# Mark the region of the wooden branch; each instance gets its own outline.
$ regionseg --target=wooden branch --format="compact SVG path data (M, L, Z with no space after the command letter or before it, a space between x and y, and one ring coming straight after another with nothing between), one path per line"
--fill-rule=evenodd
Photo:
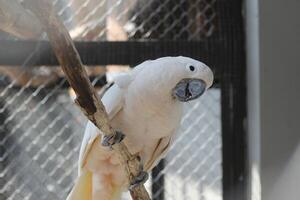
M115 134L115 132L110 125L108 117L104 107L101 101L98 97L88 78L87 74L83 66L77 51L71 38L66 28L58 18L49 0L30 0L31 4L30 10L38 17L41 23L48 35L50 42L60 64L65 74L68 81L75 92L77 97L75 101L76 103L87 117L91 121L101 130L103 134L108 135ZM139 159L135 156L131 155L124 143L122 142L119 144L115 144L112 149L118 154L122 165L123 165L128 177L130 183L132 182L134 177L140 173L140 164ZM135 187L131 192L132 198L135 200L151 200L143 184L142 186Z
M42 28L38 20L34 15L24 8L15 0L0 0L0 29L4 31L12 34L16 36L21 38L28 39L38 38L42 33Z

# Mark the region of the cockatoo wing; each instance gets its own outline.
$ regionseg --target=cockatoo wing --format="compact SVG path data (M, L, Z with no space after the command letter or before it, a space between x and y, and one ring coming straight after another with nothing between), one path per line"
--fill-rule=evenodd
M101 99L110 120L112 120L117 113L121 110L124 104L124 95L128 86L139 73L152 61L145 61L134 68L131 72L123 73L115 78L114 82L115 84L109 88ZM98 129L92 122L88 121L85 131L83 140L81 146L79 158L79 175L86 159L88 153L92 145L95 140L101 133Z
M86 161L89 156L89 152L92 150L94 142L99 141L97 138L100 137L101 133L100 131L92 122L88 121L85 131L80 150L78 169L78 177L73 188L68 197L67 200L81 200L83 199L88 200L92 200L92 176L93 178L92 172L85 168L84 167ZM116 84L112 85L106 92L102 98L102 101L110 119L112 119L122 108L124 100L123 95L124 91ZM95 145L101 145L100 143Z
M130 84L131 80L131 76L128 74L123 74L115 80L115 84L113 85L109 88L101 99L110 120L112 120L117 113L121 110L124 104L124 94L125 90L124 89ZM85 131L83 140L81 146L79 158L79 175L84 164L89 152L91 147L95 140L95 139L101 135L101 132L92 122L88 121Z

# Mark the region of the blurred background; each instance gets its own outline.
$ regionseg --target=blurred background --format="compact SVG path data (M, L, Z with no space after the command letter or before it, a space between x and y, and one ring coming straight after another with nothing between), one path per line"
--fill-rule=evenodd
M296 82L300 72L298 56L300 51L300 28L299 15L300 1L293 0L188 0L53 0L53 7L68 30L85 65L91 81L98 91L121 72L127 71L143 61L160 57L184 55L203 61L214 70L215 82L213 86L203 97L186 105L177 140L166 157L152 172L146 187L154 200L265 200L299 199L300 193L297 186L300 179L299 119L300 85ZM30 11L30 2L26 0L0 0L0 200L39 199L65 199L72 186L77 175L77 167L78 153L86 121L80 110L73 103L74 93L68 84L37 18ZM123 199L130 199L126 193Z

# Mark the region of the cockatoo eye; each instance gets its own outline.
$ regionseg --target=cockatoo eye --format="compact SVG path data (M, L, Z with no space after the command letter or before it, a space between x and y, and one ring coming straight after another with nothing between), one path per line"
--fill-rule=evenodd
M195 71L195 67L192 65L189 66L190 71Z
M186 70L190 73L194 74L197 70L197 67L195 65L191 64L187 64L186 66Z

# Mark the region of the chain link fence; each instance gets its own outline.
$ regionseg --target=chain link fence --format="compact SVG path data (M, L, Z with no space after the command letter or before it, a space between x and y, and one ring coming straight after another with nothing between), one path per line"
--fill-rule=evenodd
M60 70L46 67L30 68L24 62L23 66L16 68L1 66L0 91L0 199L15 200L23 199L42 200L65 199L72 186L77 175L77 163L80 145L84 130L86 119L72 101L72 95ZM212 35L216 27L214 5L217 0L168 0L164 1L154 0L55 0L53 2L61 18L70 32L73 39L83 41L93 41L97 40L108 41L147 40L204 40ZM164 183L152 197L159 196L163 191L165 199L216 200L222 200L222 175L220 97L220 90L215 88L210 90L199 100L186 104L185 112L178 135L178 139L171 148L165 162L165 168L158 174L157 179L164 175ZM101 66L96 70L90 70L90 75L94 77L92 81L95 85L102 79L105 72ZM147 186L149 190L151 183L158 180L150 180ZM11 38L11 36L2 35L2 38Z
M77 174L77 161L79 153L80 142L83 135L86 120L79 110L73 103L67 91L59 87L66 80L64 80L53 89L40 88L36 89L24 88L6 88L1 91L1 176L0 194L2 199L64 199L71 188ZM220 105L220 95L218 89L212 89L200 99L185 106L185 114L178 135L178 139L172 147L167 157L166 166L159 176L163 173L165 174L165 185L156 193L165 192L166 199L193 199L214 200L221 199L221 181L222 177L221 164Z
M126 0L54 0L53 3L58 13L65 25L70 31L72 37L76 40L117 40L122 41L130 39L139 40L176 40L180 39L189 40L202 40L212 35L216 28L216 16L215 5L217 0ZM26 0L17 0L20 2L26 7Z
M167 155L165 168L164 168L157 177L158 179L163 172L165 175L165 187L163 187L152 196L158 196L160 192L165 192L165 199L182 200L182 199L193 200L222 200L222 194L221 190L222 186L222 173L221 166L222 162L221 153L221 139L220 108L220 91L217 89L211 89L202 97L194 102L189 103L185 105L184 117L181 122L181 127L178 132L178 138Z
M178 39L195 40L203 39L212 35L215 29L214 21L216 16L214 8L215 0L166 0L164 1L158 0L72 0L68 1L64 0L56 0L55 4L66 26L70 28L73 38L83 40L120 40L133 39L146 40L161 39L174 40Z

